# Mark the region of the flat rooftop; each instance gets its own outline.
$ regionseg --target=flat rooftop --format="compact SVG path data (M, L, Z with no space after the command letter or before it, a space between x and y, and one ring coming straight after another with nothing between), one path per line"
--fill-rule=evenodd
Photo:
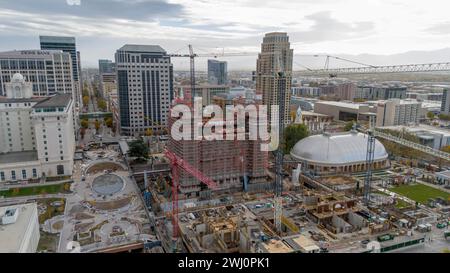
M7 153L0 153L0 164L6 164L11 163L24 162L37 161L38 159L37 151L32 150L34 151L11 152Z
M332 101L316 101L315 104L322 104L334 106L340 107L351 108L357 110L358 110L360 106L367 106L367 104L354 103L350 102Z
M17 253L21 248L22 243L24 238L29 236L25 236L29 230L30 225L32 221L37 221L37 218L33 219L32 217L34 212L37 213L37 207L36 203L26 203L28 204L12 205L8 206L0 207L0 218L4 215L7 209L12 209L16 208L20 211L16 222L11 224L4 225L0 225L0 253Z
M302 115L305 116L323 117L329 117L329 116L324 114L312 112L313 111L302 111Z
M166 52L163 48L158 45L143 45L131 44L127 44L125 45L118 50L122 51L126 51L139 52L145 53L149 52L154 53L159 53L166 54Z
M42 43L51 43L64 44L68 43L71 44L75 44L76 40L75 41L75 37L63 36L39 36L41 44Z
M70 102L72 98L72 94L57 94L42 101L34 105L33 108L38 108L57 107L66 107Z
M383 127L381 128L394 130L401 131L403 128L409 132L418 134L420 133L439 134L445 136L450 136L450 132L448 129L442 128L421 124L417 125L411 126L397 125L399 126L391 126Z
M422 102L415 99L390 99L388 100L377 100L367 101L368 104L372 104L376 105L382 103L386 103L391 101L396 102L401 105L414 104L421 104Z
M34 102L39 102L46 99L44 97L40 97L24 98L9 98L1 96L0 99L0 103L17 103Z
M62 51L58 50L43 50L37 49L35 50L16 50L10 51L0 52L0 58L5 58L26 59L51 59L51 55L55 53L59 53L68 54L70 53L63 53Z
M291 238L285 239L288 244L295 249L298 250L307 252L316 251L320 250L320 249L314 242L314 241L307 237L303 235L301 235Z
M264 249L269 253L289 253L293 252L293 249L287 245L282 241L278 240L271 240L267 242L261 244Z

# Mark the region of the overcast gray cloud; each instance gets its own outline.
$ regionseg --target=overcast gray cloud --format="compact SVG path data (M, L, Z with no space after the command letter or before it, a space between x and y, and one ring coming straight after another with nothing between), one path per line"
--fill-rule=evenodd
M322 41L335 41L349 39L357 37L358 39L374 33L375 32L374 23L366 21L360 22L347 23L334 19L329 11L324 11L306 16L305 19L310 20L314 23L311 28L305 31L294 32L290 32L290 37L292 37L294 41L301 41L301 43L308 43Z
M71 2L64 0L20 0L18 1L0 1L0 8L24 12L29 13L33 13L45 15L54 15L54 14L103 19L108 18L120 18L132 20L150 20L166 16L175 17L182 16L183 10L183 6L178 4L172 4L162 0L81 0L79 5L75 4L72 5L67 3L76 3L76 1Z
M18 49L39 48L38 35L70 35L76 37L84 66L95 66L99 58L113 58L115 50L126 43L159 44L169 52L182 48L187 52L187 44L192 44L199 53L216 51L255 52L255 56L238 58L228 58L230 69L254 69L256 58L264 33L272 31L287 31L296 54L314 53L343 54L355 54L390 55L415 50L432 51L450 46L450 22L448 18L449 2L445 0L377 0L370 1L352 0L303 0L299 1L285 0L270 1L258 0L18 0L14 1L0 0L0 51ZM173 60L179 65L175 68L187 69L189 60ZM199 69L206 68L206 61L198 60ZM448 61L444 55L441 60Z
M450 21L446 21L444 22L438 23L432 26L425 29L425 32L429 32L430 33L439 35L444 34L450 34Z

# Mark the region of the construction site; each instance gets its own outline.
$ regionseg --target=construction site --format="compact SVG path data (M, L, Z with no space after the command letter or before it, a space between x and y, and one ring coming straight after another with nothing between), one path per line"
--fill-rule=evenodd
M449 221L449 203L434 209L424 205L418 205L412 200L391 191L399 174L390 168L372 171L315 176L289 155L284 156L283 168L277 168L277 156L250 147L259 143L231 141L176 141L170 138L164 155L155 153L155 169L140 172L138 182L154 217L155 232L161 240L161 244L166 252L219 253L362 252L377 252L406 251L411 248L423 246L430 236L442 238L442 245L447 244L439 229L432 225ZM279 196L274 192L276 181L282 185ZM246 165L238 164L241 158L246 158ZM371 152L369 148L359 153L366 154ZM275 213L279 203L281 214ZM366 162L365 169L373 164Z
M187 132L188 139L183 138L185 127L180 131L171 131L163 152L151 152L151 165L140 169L130 168L140 190L150 217L152 228L165 252L194 253L249 253L384 252L407 252L412 249L428 252L441 251L448 243L443 228L448 226L450 208L447 191L439 190L429 196L433 206L400 187L428 187L420 179L420 172L413 171L400 160L390 157L384 146L385 141L417 150L440 159L449 160L448 154L416 144L378 130L372 117L365 123L345 133L327 132L325 127L296 143L292 150L286 155L279 146L274 152L265 152L260 149L262 141L250 139L247 133L252 121L245 115L245 140L237 138L242 133L236 125L228 126L228 120L218 119L214 116L195 118L195 98L188 90L196 90L195 69L193 48L189 46L190 54L170 55L174 57L190 57L190 87L172 101L172 108L180 104L189 108L181 115L169 115L168 127L172 129L178 121L195 129ZM265 52L258 65L267 67L268 81L258 87L272 94L271 101L263 104L279 104L278 138L283 140L284 128L288 123L289 89L291 78L291 64L283 59L283 51ZM239 97L233 99L219 94L208 99L223 108L229 105L262 105L261 96L250 99ZM223 134L223 140L196 139L195 127L201 130L210 125L212 134ZM382 73L392 73L403 67L388 67ZM361 73L358 69L353 70L343 69L344 73ZM328 74L328 68L317 72ZM200 102L200 112L206 106ZM273 37L284 33L272 33ZM285 42L284 36L278 40ZM376 67L372 73L378 73ZM338 68L334 73L341 73ZM231 133L233 138L226 138Z

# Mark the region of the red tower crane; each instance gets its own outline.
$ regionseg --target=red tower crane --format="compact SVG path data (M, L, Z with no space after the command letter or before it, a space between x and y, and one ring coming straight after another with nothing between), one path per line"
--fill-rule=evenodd
M164 155L171 161L172 173L172 213L173 237L176 238L178 237L178 197L179 177L179 173L180 169L188 173L193 176L200 181L205 184L211 189L216 189L217 185L212 179L206 176L196 168L195 168L190 164L174 153L170 151L166 150Z

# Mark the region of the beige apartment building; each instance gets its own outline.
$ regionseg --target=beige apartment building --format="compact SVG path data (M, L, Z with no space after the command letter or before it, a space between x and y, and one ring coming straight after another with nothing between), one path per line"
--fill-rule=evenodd
M281 71L284 72L286 81L284 89L285 95L285 103L284 120L289 124L289 106L292 75L293 49L291 49L288 34L283 32L274 32L266 34L261 45L261 53L258 55L256 77L256 94L261 94L263 99L263 104L268 106L269 117L271 117L271 105L279 105L279 85L282 84L281 79L277 72Z

